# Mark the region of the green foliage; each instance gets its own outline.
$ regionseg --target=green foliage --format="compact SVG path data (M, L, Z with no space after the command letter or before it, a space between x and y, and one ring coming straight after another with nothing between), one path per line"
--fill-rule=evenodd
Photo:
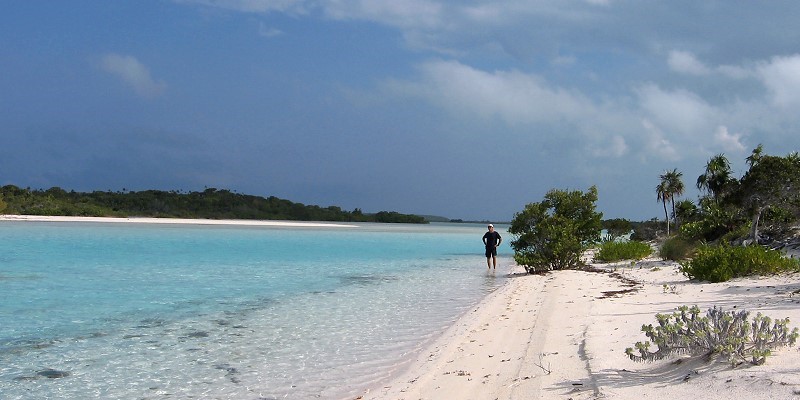
M685 240L693 241L702 239L705 237L707 230L706 224L702 221L695 221L691 222L687 222L681 225L679 233L679 237Z
M720 237L719 236L718 243L734 243L739 239L743 238L747 236L750 229L750 221L741 224L735 227Z
M710 159L706 165L704 174L699 176L697 180L697 189L706 190L709 196L714 202L718 202L722 201L724 197L733 191L737 183L736 179L732 175L730 164L724 154L717 154Z
M595 203L597 199L597 189L593 185L588 192L552 190L548 192L542 202L528 204L522 212L516 214L508 231L517 238L511 241L511 245L515 252L515 261L530 271L540 268L553 270L575 268L583 265L580 258L587 245L598 241L600 237L602 214L595 212Z
M381 222L423 223L427 222L423 217L384 211L374 214L366 214L357 208L351 212L345 211L336 206L322 207L291 202L273 196L266 198L210 188L200 192L190 192L186 193L151 190L136 192L103 192L97 191L89 193L68 192L56 187L46 190L21 189L12 185L0 187L0 195L8 204L6 212L11 214L36 215L79 216L189 218L212 219L236 219Z
M746 222L737 216L738 211L734 208L728 205L722 205L707 198L701 201L700 215L695 221L684 223L680 229L680 236L684 239L690 241L696 241L700 240L708 242L717 241L721 237L736 229Z
M384 223L425 223L424 218L414 215L410 215L398 213L399 212L380 211L374 215L374 221Z
M752 221L751 238L758 239L759 221L763 212L768 209L773 208L783 209L785 213L791 211L796 214L800 209L800 157L795 153L785 157L762 155L762 150L759 146L748 159L750 167L741 180L734 197L739 205L746 210ZM789 224L797 218L789 218Z
M649 244L636 241L626 241L622 242L612 241L605 241L601 246L599 251L595 256L595 260L602 262L613 262L623 260L640 260L650 255L652 250Z
M664 174L660 175L660 184L656 187L657 199L663 203L665 214L665 218L667 229L667 236L670 236L670 223L669 214L666 205L668 201L671 202L672 208L672 214L674 218L676 213L675 206L675 196L679 196L682 195L685 189L682 179L682 173L677 171L677 169L673 169L672 171L666 171Z
M614 219L604 220L601 223L602 229L605 229L612 240L628 235L633 230L633 226L629 220L617 218L618 219Z
M631 240L642 241L651 241L657 239L659 231L665 231L667 224L654 218L648 221L638 222L632 222L633 229L633 233L631 236Z
M679 237L672 237L664 241L659 250L659 256L664 260L680 261L686 259L693 250L694 246L689 242Z
M757 245L732 247L727 245L715 246L703 245L697 248L692 259L681 263L681 270L687 277L711 282L724 282L733 278L754 275L766 275L784 272L800 271L800 260L785 258L780 251L767 249Z
M697 207L693 210L690 203L676 205L676 214L682 222L680 234L683 239L690 241L721 242L733 242L740 243L745 239L757 243L762 239L771 240L790 237L800 215L800 157L796 152L783 157L766 155L763 151L763 146L759 145L746 160L749 166L748 171L739 179L733 177L729 162L722 153L712 157L706 165L705 173L697 178L697 187L706 191L707 195L701 198ZM761 236L759 230L767 235Z
M716 308L709 309L706 316L700 317L700 309L696 306L682 306L671 314L656 314L658 326L648 325L642 326L642 330L649 340L644 342L636 342L635 349L627 348L626 353L633 361L649 361L658 360L674 354L688 354L694 356L702 355L711 358L715 356L726 357L732 366L745 362L757 365L763 364L773 348L794 345L799 335L797 327L789 331L789 318L774 320L759 313L749 322L749 312L744 311L734 312L726 312ZM654 351L649 350L651 343L659 348Z
M675 206L676 210L675 211L676 215L675 216L681 223L685 223L690 221L694 221L698 218L699 214L699 210L696 204L690 200L683 200L676 203Z

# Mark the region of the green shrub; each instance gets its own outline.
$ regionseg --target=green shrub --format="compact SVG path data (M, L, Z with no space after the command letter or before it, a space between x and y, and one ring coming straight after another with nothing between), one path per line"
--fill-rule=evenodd
M652 251L651 247L646 243L635 241L625 241L621 242L613 241L606 241L601 246L599 251L595 257L596 260L602 262L613 262L621 260L640 260L650 255Z
M705 317L699 317L700 311L697 306L690 307L682 306L671 314L656 314L658 326L648 325L641 326L649 341L635 343L636 350L628 347L625 352L633 361L650 361L662 359L673 354L688 354L693 356L702 355L710 358L716 355L726 357L733 367L743 361L758 365L763 364L773 348L794 345L799 335L797 327L789 331L789 319L777 320L773 322L770 318L759 313L753 318L752 323L748 321L749 313L745 311L733 312L726 312L716 308L709 309ZM651 342L659 348L654 351L650 351Z
M692 251L694 246L687 241L679 237L673 237L666 240L659 249L659 256L664 260L680 261L686 259Z
M681 225L679 231L679 236L684 239L690 241L702 239L704 237L706 230L705 224L701 221L695 221L691 222L686 222Z
M736 277L756 275L766 275L800 270L800 260L785 258L780 251L767 249L760 246L741 246L733 247L726 245L717 246L703 245L698 248L691 260L681 263L681 270L687 277L711 282L724 282Z
M750 220L748 222L738 226L734 229L720 237L719 243L731 243L738 239L748 236L751 226Z

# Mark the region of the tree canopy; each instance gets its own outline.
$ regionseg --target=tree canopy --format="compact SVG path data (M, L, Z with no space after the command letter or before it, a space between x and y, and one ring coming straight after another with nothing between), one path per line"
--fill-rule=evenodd
M584 249L590 244L600 240L602 213L595 212L595 205L598 195L596 187L592 186L587 192L556 190L549 191L542 202L528 204L523 211L516 213L508 231L516 238L510 243L515 252L515 261L526 268L530 272L538 268L554 270L575 268L583 265L580 258Z
M755 240L759 238L758 230L760 219L764 211L771 208L792 216L794 221L800 209L800 156L796 153L783 157L764 155L757 148L749 159L750 168L740 181L736 193L736 199L749 215L751 219L751 225L750 238Z
M144 217L219 219L290 220L317 221L428 223L422 216L385 211L374 214L363 213L358 207L351 212L336 206L324 207L293 202L272 196L266 198L210 188L200 192L187 192L150 190L134 192L95 191L88 193L69 191L56 187L45 190L22 189L12 185L0 187L0 198L6 205L7 214L70 216Z
M715 155L708 161L704 174L697 177L698 188L706 190L706 194L700 198L696 206L688 200L676 203L674 214L684 222L679 234L686 240L702 240L707 242L726 241L733 243L768 241L767 237L774 239L791 238L792 228L800 218L800 155L793 153L783 157L764 154L763 146L759 144L746 159L749 168L739 180L733 176L727 158L722 154ZM666 213L666 202L669 197L667 174L663 174L658 189L658 199L664 202ZM762 228L766 236L761 235Z

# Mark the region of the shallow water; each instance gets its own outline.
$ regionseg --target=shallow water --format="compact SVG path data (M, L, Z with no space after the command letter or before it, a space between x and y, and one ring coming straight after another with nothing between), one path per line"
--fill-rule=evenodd
M504 281L502 273L486 274L481 239L484 226L456 225L393 225L361 224L352 228L244 227L168 225L1 222L0 227L0 392L4 399L53 398L342 398L357 394L392 373L404 359ZM502 266L509 262L508 246L501 247Z

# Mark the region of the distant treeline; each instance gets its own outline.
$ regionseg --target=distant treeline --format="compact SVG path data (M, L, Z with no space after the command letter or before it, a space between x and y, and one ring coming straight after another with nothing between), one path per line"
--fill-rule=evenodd
M211 219L289 220L310 221L407 223L428 223L424 217L387 211L375 213L363 213L358 207L352 211L346 211L337 206L323 207L301 204L271 196L267 198L236 193L224 189L208 188L201 192L162 191L157 190L135 191L97 191L86 193L64 190L58 187L42 190L23 189L12 185L0 187L0 213L27 215L116 217L145 217Z

